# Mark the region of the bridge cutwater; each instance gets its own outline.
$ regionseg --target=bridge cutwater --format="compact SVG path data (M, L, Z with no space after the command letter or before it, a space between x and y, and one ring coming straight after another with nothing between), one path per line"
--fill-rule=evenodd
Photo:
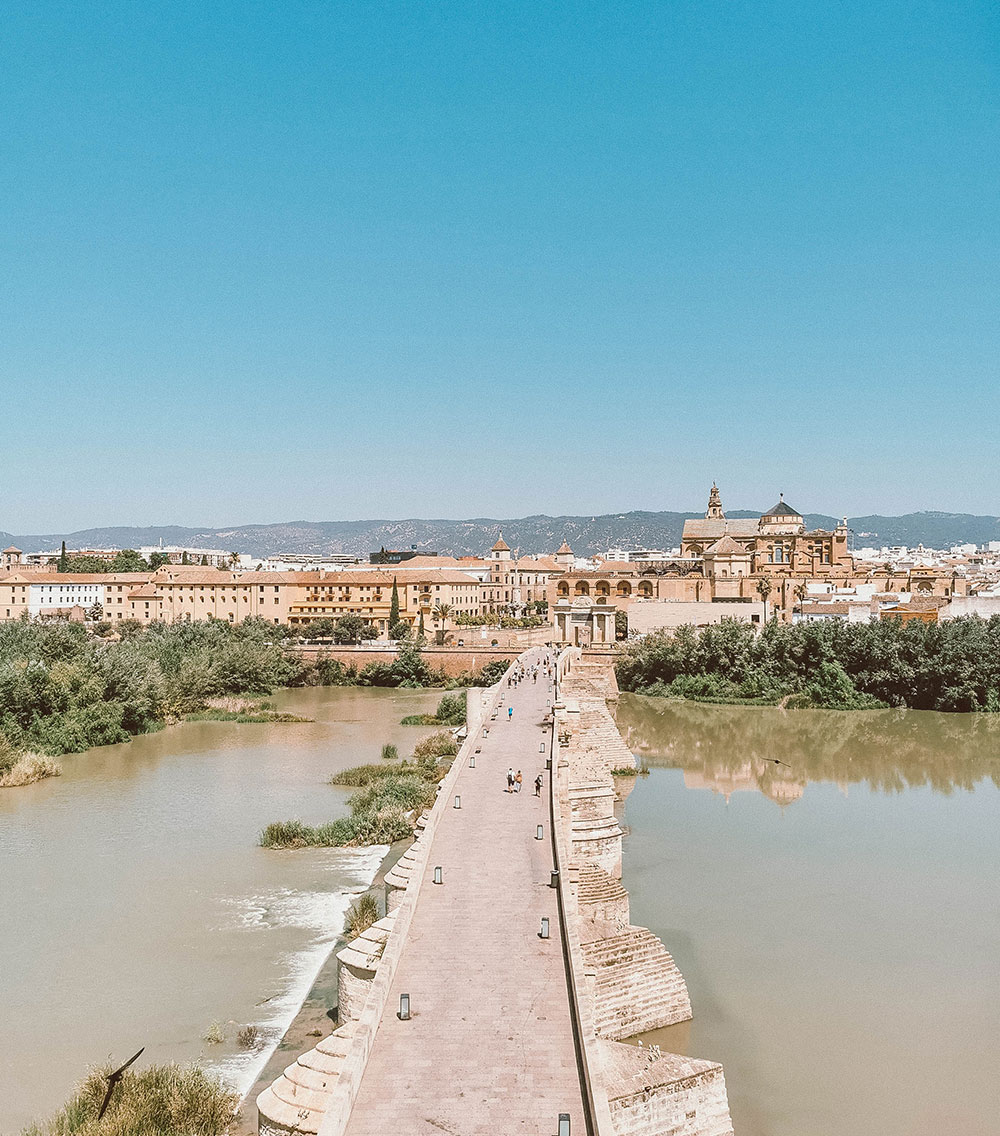
M726 1136L732 1132L722 1067L716 1063L629 1043L639 1033L691 1018L691 1005L682 975L658 937L629 921L629 895L621 883L622 831L616 811L634 783L634 758L618 732L607 703L618 695L610 657L594 652L537 648L523 653L495 688L469 691L468 734L412 844L386 876L386 916L339 952L338 1028L301 1057L257 1097L260 1136L474 1136ZM520 794L506 792L508 767L523 774ZM514 670L529 672L526 680L512 684ZM536 797L533 782L541 774L543 789Z

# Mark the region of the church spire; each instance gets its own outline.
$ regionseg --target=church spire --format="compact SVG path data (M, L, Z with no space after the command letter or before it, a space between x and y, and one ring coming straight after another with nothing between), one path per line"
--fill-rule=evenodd
M708 507L705 515L707 519L724 519L725 515L723 510L720 493L717 486L714 481L709 498Z

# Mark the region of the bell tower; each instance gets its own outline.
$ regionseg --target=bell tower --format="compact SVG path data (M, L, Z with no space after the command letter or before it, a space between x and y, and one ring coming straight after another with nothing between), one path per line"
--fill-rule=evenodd
M713 482L709 498L707 511L705 515L706 519L723 519L725 518L719 490L716 484Z

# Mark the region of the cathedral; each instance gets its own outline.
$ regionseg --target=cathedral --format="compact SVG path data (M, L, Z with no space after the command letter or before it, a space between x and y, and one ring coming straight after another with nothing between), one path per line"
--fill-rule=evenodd
M828 575L835 569L854 571L853 559L848 548L848 533L846 518L832 530L807 530L803 517L780 497L778 502L758 518L726 518L718 487L713 483L704 517L688 519L684 523L681 548L682 558L702 558L706 575L722 578L755 574L778 575L788 574L810 577Z

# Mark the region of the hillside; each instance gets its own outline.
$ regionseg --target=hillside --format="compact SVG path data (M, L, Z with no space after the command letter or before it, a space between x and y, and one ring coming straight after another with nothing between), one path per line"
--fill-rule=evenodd
M171 526L137 528L103 527L74 532L33 535L0 534L2 545L14 544L27 552L57 549L63 539L69 547L138 547L157 543L219 548L263 555L287 552L323 554L345 553L363 556L381 547L418 549L459 555L480 554L490 547L501 530L511 547L527 552L552 552L566 539L578 554L602 552L613 546L667 548L679 544L684 517L702 515L698 509L687 512L633 512L592 516L534 516L512 519L426 520L304 521L225 528L202 528ZM864 516L847 519L857 546L906 544L938 547L967 542L979 544L1000 539L999 517L937 512L919 512L896 517ZM804 518L810 527L834 527L837 518L811 513ZM731 518L759 516L751 511L732 511Z

